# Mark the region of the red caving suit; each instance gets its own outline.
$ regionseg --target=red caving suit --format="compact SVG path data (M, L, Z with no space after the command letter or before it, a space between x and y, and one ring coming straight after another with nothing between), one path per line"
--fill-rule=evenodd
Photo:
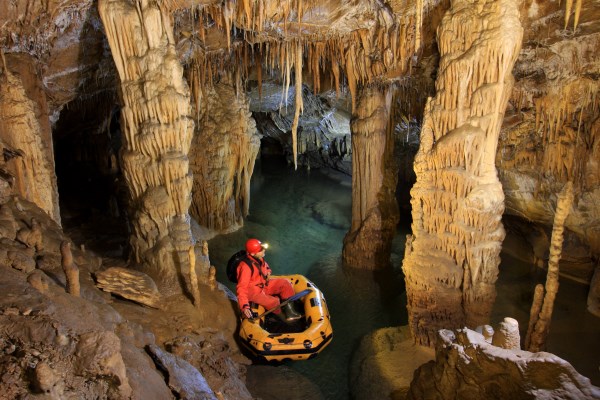
M293 287L289 281L281 278L267 279L271 272L269 265L264 259L258 259L248 254L248 259L252 261L254 267L250 267L247 263L243 261L239 263L237 271L237 277L238 281L236 289L237 293L238 303L241 310L252 301L263 306L268 310L275 307L280 303L280 299L274 295L279 295L283 301L295 294ZM277 315L280 310L274 311Z

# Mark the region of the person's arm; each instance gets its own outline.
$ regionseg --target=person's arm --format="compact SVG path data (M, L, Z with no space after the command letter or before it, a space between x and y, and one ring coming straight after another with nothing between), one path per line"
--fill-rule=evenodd
M265 280L268 281L270 276L272 272L271 268L270 267L266 261L265 259L264 264L264 272Z
M242 261L238 266L237 274L238 282L236 288L237 295L238 301L238 305L243 315L248 318L252 318L252 312L250 308L248 294L248 288L250 283L251 275L251 269L246 263Z

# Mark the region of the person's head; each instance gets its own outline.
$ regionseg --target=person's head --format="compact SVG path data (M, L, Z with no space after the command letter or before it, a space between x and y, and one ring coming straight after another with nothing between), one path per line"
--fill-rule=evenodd
M257 256L261 257L264 256L264 251L268 248L268 244L267 243L263 243L257 239L251 238L253 239L248 239L245 245L245 248L248 253L253 256Z

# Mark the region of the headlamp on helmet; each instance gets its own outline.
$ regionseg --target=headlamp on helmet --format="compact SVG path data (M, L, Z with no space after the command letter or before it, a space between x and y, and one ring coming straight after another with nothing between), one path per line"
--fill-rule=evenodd
M266 249L270 246L266 243L263 243L257 239L250 239L246 241L245 247L246 251L251 254L255 254L260 252L264 249Z

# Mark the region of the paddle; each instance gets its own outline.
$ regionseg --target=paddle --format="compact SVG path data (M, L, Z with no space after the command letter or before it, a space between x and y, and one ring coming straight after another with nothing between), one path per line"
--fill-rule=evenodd
M303 297L312 292L312 290L310 289L306 289L290 297L284 301L282 302L277 306L266 311L260 315L249 319L252 323L259 319L269 314L285 305L290 302L293 301L297 300Z

